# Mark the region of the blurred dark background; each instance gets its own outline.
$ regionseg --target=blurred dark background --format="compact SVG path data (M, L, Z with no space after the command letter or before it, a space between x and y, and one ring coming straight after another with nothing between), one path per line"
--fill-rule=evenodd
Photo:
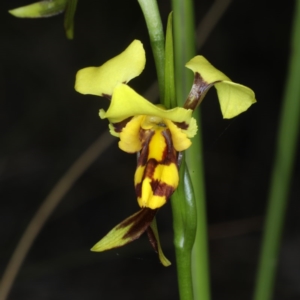
M99 120L98 109L109 104L100 97L79 95L73 88L76 71L86 66L99 65L124 50L133 39L141 39L147 52L147 64L144 73L130 84L142 94L156 78L147 30L137 1L79 1L75 21L75 38L72 42L65 38L62 15L47 19L33 20L13 18L6 10L32 3L28 0L0 1L0 43L1 47L0 74L0 256L0 273L1 275L22 233L47 194L72 163L107 129L107 122ZM290 51L290 40L294 1L275 2L252 0L234 0L209 36L200 52L214 65L235 81L251 87L255 91L258 102L245 113L232 120L222 120L215 91L211 91L202 105L202 118L208 218L210 230L210 255L212 300L229 300L251 299L261 239L262 226L274 154L278 122ZM56 209L36 240L17 278L9 298L13 300L54 299L178 299L175 258L172 243L172 219L170 205L163 207L157 216L164 253L174 263L168 268L162 267L145 236L123 248L102 253L93 253L88 250L115 225L138 209L133 186L136 157L119 151L116 141L82 176ZM300 182L299 154L291 187L275 288L274 299L300 300L300 227L299 182ZM213 1L201 0L195 2L195 14L197 24L203 19ZM164 24L170 11L170 1L158 0Z

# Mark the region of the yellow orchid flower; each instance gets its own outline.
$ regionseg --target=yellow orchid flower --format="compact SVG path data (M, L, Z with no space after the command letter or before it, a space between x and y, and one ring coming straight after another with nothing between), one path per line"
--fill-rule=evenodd
M190 139L196 134L197 128L196 122L192 117L192 110L178 107L170 110L154 105L130 88L126 83L141 73L145 65L145 53L141 42L135 39L124 52L108 61L99 67L91 67L80 70L77 74L75 88L79 93L97 95L109 98L111 102L107 111L100 109L100 117L109 119L111 134L120 138L119 145L120 149L129 153L139 153L138 165L134 179L138 202L141 208L145 207L156 209L165 204L178 185L179 179L177 162L178 152L185 150L191 145Z
M161 106L154 105L130 88L127 84L131 79L139 75L145 67L145 54L141 41L135 40L122 53L108 61L101 66L84 68L77 73L76 78L75 89L82 94L91 94L106 97L111 101L107 111L100 109L100 117L108 119L111 134L119 138L119 148L128 153L138 153L138 163L134 179L135 188L139 206L141 210L120 223L92 248L92 251L103 251L124 245L138 238L143 232L147 231L151 244L158 253L162 264L166 266L171 263L165 258L161 249L156 228L152 223L157 210L166 203L178 185L179 181L178 167L179 153L191 145L190 139L196 134L197 128L196 122L192 117L192 110L183 108L165 109Z
M111 101L107 111L100 109L100 118L108 120L111 134L119 138L119 149L129 153L138 153L138 161L134 179L137 200L141 210L123 221L114 228L92 248L92 251L103 251L124 245L138 238L143 232L147 231L151 244L158 253L162 263L166 266L171 264L164 256L161 250L156 228L152 223L158 209L166 203L179 184L179 175L178 170L180 162L180 152L190 147L192 138L197 133L197 125L195 120L192 116L193 111L199 104L210 87L215 85L218 93L222 113L224 118L230 118L246 110L251 104L255 102L254 93L246 87L234 83L225 75L216 69L202 56L195 56L186 66L195 72L194 84L184 106L167 110L159 105L154 105L141 96L127 85L130 80L141 74L145 66L146 60L142 43L135 39L122 53L111 59L99 67L90 67L79 70L76 76L75 90L83 94L89 94L106 97Z

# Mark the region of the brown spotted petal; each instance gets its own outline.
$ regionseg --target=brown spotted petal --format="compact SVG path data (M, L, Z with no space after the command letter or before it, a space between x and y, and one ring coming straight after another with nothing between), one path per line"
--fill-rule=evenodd
M177 153L173 146L172 138L169 129L157 128L147 139L145 142L138 161L138 166L135 175L135 187L136 193L140 207L148 207L152 209L156 209L164 205L177 187L179 181L179 177L177 165Z
M105 236L96 244L91 248L91 251L100 252L115 248L120 247L129 243L139 238L147 229L151 223L156 214L157 210L153 210L149 208L144 208L139 211L126 219L116 226Z

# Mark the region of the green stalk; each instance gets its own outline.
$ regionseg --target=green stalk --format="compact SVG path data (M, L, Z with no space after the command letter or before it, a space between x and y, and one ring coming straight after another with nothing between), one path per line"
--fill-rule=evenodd
M164 97L164 92L165 88L164 81L165 48L164 41L164 35L163 28L158 8L156 0L138 0L140 6L144 15L149 34L151 45L156 67L160 96L161 102Z
M177 189L173 194L171 202L173 218L174 238L174 242L176 257L176 261L178 281L179 292L181 300L193 300L193 289L191 267L191 253L194 242L196 230L196 211L194 195L190 177L183 158L180 170L180 183Z
M172 196L171 203L173 218L174 242L176 257L177 274L180 299L189 300L193 300L193 289L191 267L191 254L195 238L197 219L196 206L191 179L188 172L184 157L182 157L182 162L179 175L180 179L178 188ZM175 86L173 36L173 22L172 13L169 14L166 36L165 65L165 96L163 104L168 108L173 108L177 106L175 88Z
M187 96L192 86L193 80L193 73L185 67L185 64L196 54L194 20L193 9L193 4L192 0L172 0L174 27L174 37L175 59L175 73L176 81L175 83L178 106L183 106Z
M200 118L196 117L199 128L197 136L194 138L192 147L188 149L186 154L187 158L187 162L190 172L192 175L192 182L196 201L197 225L194 246L192 250L192 264L193 286L195 299L204 300L210 300L209 264L208 247L207 220L206 215L205 187L202 148L202 136L200 130Z
M201 130L200 115L196 113L194 116L197 120L198 128L198 132L197 136L193 138L193 144L186 152L186 161L190 173L196 202L197 222L197 226L196 237L192 253L192 272L194 299L205 300L210 300L209 277L208 256L206 212L204 181L203 160L201 138ZM185 65L195 54L195 35L194 26L193 5L192 0L172 0L174 25L175 55L176 89L176 95L179 106L182 106L191 88L193 80L193 76L192 72L186 69Z
M200 128L198 134L194 139L192 149L187 153L188 168L193 176L189 177L187 168L183 159L180 172L181 174L181 180L178 188L172 197L171 205L172 204L174 231L174 240L176 255L178 279L179 291L181 300L203 299L208 300L209 296L207 244L203 173L200 136ZM191 72L189 74L184 66L187 61L195 55L194 25L193 16L193 6L191 0L185 1L173 0L174 17L175 57L176 93L178 106L182 106L190 90L193 80L193 76ZM163 36L155 39L157 30L156 24L161 24L159 17L156 1L138 0L146 19L155 60L157 70L160 89L161 101L164 102L163 92L166 91L163 81L164 59L163 53L161 52L164 47L161 43L158 47L157 41L163 42ZM166 93L172 102L165 103L172 108L174 99L171 95L175 95L174 87L167 86L170 91ZM173 85L173 80L171 75L166 74L169 84ZM193 259L191 255L195 237L195 230L197 227L197 236L193 251ZM196 208L193 193L193 186L195 189L195 194L197 202ZM169 62L166 68L169 72L173 71ZM191 272L192 258L193 260L193 273ZM200 127L199 116L197 117L199 127ZM171 54L170 48L166 48ZM197 217L199 221L196 225Z
M262 248L259 265L255 292L254 297L255 300L267 300L271 299L272 295L282 232L283 230L284 220L287 203L289 189L295 158L297 137L299 133L300 121L300 87L299 83L300 73L300 0L297 0L296 5L293 28L292 43L292 51L290 61L289 70L284 97L279 129L275 159L271 181L268 207Z

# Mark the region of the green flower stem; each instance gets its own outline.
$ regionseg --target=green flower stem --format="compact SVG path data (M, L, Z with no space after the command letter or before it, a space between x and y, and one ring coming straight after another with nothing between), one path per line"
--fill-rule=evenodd
M203 160L201 138L201 125L199 113L193 116L197 119L198 129L198 134L193 140L193 144L186 152L186 161L190 173L195 196L197 217L197 226L196 237L192 253L192 277L193 283L194 299L205 300L210 300L209 277L208 256L206 212L204 181ZM193 74L185 68L185 64L195 55L195 37L193 11L193 5L192 0L172 0L174 25L175 55L176 89L176 93L179 106L182 106L191 88L193 80Z
M196 233L197 219L196 205L191 179L188 172L184 157L182 157L182 165L180 171L180 180L178 189L175 192L172 197L171 203L173 215L174 241L177 265L178 283L180 298L186 300L193 299L193 289L191 267L192 259L191 255ZM166 36L166 40L165 91L165 98L163 104L169 108L177 107L175 86L173 37L173 22L172 13L169 14Z
M183 159L181 170L184 174L177 191L172 197L171 205L172 204L174 231L174 242L176 251L176 255L179 290L181 300L187 300L198 299L209 300L209 294L207 246L204 188L203 172L200 137L200 121L197 116L199 128L198 135L194 140L190 151L187 152L187 160L189 169L191 170L192 178L190 179L185 168L185 162ZM185 68L185 63L195 55L194 25L193 14L193 6L191 0L182 1L180 0L173 0L174 20L176 90L178 105L182 106L190 90L193 80L193 74ZM164 59L163 53L164 45L163 36L156 39L157 31L156 24L161 24L156 3L156 1L138 0L145 16L151 41L155 41L152 45L159 81L161 100L165 90L163 81ZM195 190L196 208L193 201L189 201L191 194L186 192L192 190L191 181ZM195 226L197 229L197 235L196 242L191 252L195 237ZM191 270L192 258L193 260L193 274ZM159 30L162 34L162 26ZM159 47L157 42L160 41Z
M177 107L175 86L175 79L174 58L174 54L173 31L173 14L172 11L169 15L167 25L166 33L165 54L165 89L164 98L162 102L162 103L167 109L171 109L172 108Z
M284 98L277 144L274 167L272 175L270 193L262 248L258 271L256 286L254 297L255 300L271 300L280 243L283 227L289 189L295 158L297 137L299 133L300 123L300 87L299 83L300 73L300 0L297 0L296 4L294 24L292 39L292 50Z
M200 130L198 128L198 135L194 138L192 147L187 150L186 157L190 172L196 201L197 223L196 235L192 255L192 266L193 284L195 299L206 300L210 299L209 267L208 246L207 224L206 213L205 188L202 148L202 139ZM196 117L198 126L200 123L200 118Z
M193 291L191 267L191 254L194 242L196 230L196 210L192 184L184 159L183 160L180 170L180 176L181 180L178 188L173 194L171 203L172 205L173 220L174 236L174 242L176 257L179 292L181 300L193 300Z
M159 85L160 97L161 101L164 97L164 92L165 88L164 83L165 78L164 77L165 53L165 44L163 28L158 8L156 0L138 0L144 16L147 26L149 32L150 40L155 61L158 80Z
M177 101L178 106L183 106L187 96L192 86L193 80L193 73L184 66L196 54L194 22L193 7L192 0L172 0L173 14L174 41L175 63L175 73L176 83L175 81Z

